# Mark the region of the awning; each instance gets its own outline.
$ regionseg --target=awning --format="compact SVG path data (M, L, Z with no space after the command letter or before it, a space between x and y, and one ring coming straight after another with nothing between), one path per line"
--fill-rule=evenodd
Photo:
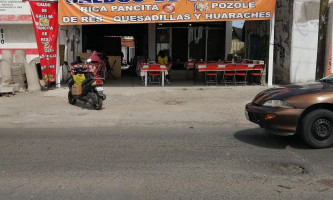
M268 20L272 18L275 8L276 0L246 0L242 1L198 0L59 0L59 22L61 25L106 24L150 23L183 22L203 22L224 21L247 20Z

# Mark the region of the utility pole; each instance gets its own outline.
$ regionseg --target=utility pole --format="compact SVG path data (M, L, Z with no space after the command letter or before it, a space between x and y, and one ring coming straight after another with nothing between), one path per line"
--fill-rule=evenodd
M320 3L319 23L318 43L317 57L316 72L316 80L317 80L324 77L325 73L325 60L326 40L327 31L328 13L328 6L329 0L321 0Z

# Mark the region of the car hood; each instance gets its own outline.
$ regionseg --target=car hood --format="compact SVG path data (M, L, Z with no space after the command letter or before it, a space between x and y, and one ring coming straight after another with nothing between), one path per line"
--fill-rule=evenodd
M333 84L322 82L311 82L313 83L309 83L299 84L289 85L285 87L268 89L261 92L254 98L252 102L257 105L261 105L268 100L284 100L284 101L294 97L303 95L312 94L317 94L323 92L333 92Z

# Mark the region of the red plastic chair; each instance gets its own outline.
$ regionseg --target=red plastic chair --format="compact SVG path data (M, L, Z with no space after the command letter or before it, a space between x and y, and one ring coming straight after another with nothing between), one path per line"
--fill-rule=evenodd
M145 62L144 60L138 60L137 63L136 69L137 71L141 71L141 69L143 66Z
M158 64L150 64L148 67L148 72L149 84L160 84L161 80L161 76L160 65Z
M248 65L242 64L238 64L236 67L236 71L235 76L237 81L235 82L238 83L244 83L244 85L246 85L247 79L247 77ZM237 78L240 78L240 76L243 81L238 81Z
M222 83L225 83L226 87L228 82L227 79L227 78L232 80L232 83L236 84L235 83L235 77L236 65L234 64L227 64L223 70Z
M258 79L259 77L259 82L261 86L262 84L262 79L263 71L265 67L265 65L263 64L256 64L258 65L254 65L254 66L250 73L251 79L251 81L254 85L254 83L253 79L257 77Z
M205 82L207 85L211 83L217 85L217 74L218 76L217 68L218 68L217 64L207 64L205 71Z

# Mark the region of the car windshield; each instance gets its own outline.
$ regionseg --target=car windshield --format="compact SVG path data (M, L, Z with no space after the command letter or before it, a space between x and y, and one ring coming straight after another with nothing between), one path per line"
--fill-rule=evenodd
M319 80L320 82L333 83L333 74L331 75L330 75Z

